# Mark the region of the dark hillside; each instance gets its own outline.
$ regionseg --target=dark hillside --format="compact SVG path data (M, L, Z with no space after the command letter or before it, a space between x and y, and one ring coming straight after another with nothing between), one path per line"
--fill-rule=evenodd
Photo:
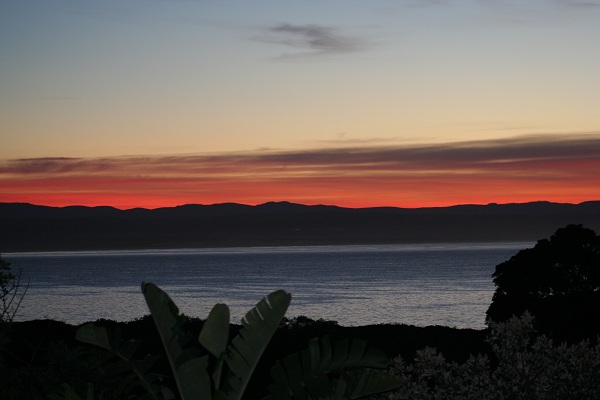
M402 209L389 207L353 209L330 206L307 206L283 202L250 206L230 203L211 205L186 205L172 208L119 210L111 207L84 207L78 206L59 208L17 203L0 203L0 252L30 251L217 247L246 246L411 243L533 241L541 237L547 237L559 227L569 224L580 224L600 232L600 201L574 205L543 202L516 204L465 205L443 208Z

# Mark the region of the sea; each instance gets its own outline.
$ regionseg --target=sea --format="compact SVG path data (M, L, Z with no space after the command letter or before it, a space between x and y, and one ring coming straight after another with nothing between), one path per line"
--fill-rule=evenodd
M15 320L53 319L75 324L104 319L129 321L149 314L140 288L142 282L152 282L167 292L183 313L191 317L205 318L216 303L226 303L230 308L233 323L239 323L245 314L264 297L280 288L292 293L292 302L286 315L289 319L298 316L335 321L344 326L359 326L377 324L403 324L419 326L441 325L450 327L480 329L485 327L485 314L495 289L492 278L496 265L508 259L522 249L532 247L532 243L454 243L450 244L301 246L200 249L7 253L2 255L14 272L22 271L22 283L30 283Z

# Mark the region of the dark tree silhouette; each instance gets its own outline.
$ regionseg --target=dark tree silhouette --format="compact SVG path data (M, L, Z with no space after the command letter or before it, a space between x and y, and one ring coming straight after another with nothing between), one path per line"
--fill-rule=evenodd
M2 259L1 254L0 255L0 324L8 322L12 322L28 289L29 283L24 286L21 282L21 272L14 274L11 269L9 263Z
M537 329L563 339L587 337L593 337L600 332L600 238L595 232L580 225L569 225L558 230L550 239L539 240L533 248L520 251L509 260L498 265L493 276L496 290L487 313L488 320L505 321L513 315L521 316L527 309L537 320Z

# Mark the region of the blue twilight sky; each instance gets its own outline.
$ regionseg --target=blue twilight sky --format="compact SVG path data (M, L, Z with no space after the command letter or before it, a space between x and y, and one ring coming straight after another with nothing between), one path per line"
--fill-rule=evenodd
M405 1L108 1L21 0L0 2L0 130L3 144L0 157L95 156L317 147L362 142L437 142L492 138L532 134L588 132L599 129L600 79L600 1L495 1L491 0Z
M333 149L394 149L436 145L442 148L458 143L487 142L494 148L504 140L568 142L571 137L600 140L600 0L518 0L280 1L110 0L0 0L0 168L0 180L22 182L30 169L10 164L21 159L134 157L210 155L326 151ZM296 175L310 175L311 167L303 163ZM580 187L577 198L584 197L587 189ZM357 170L374 160L352 167ZM295 162L290 158L279 167Z

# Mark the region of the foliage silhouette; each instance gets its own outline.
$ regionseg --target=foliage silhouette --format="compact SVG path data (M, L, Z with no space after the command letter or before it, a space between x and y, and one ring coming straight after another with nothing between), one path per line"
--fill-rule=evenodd
M21 270L17 274L13 273L10 267L10 263L6 262L0 255L0 323L7 322L12 322L29 287L29 283L23 285L21 281Z
M29 286L28 282L25 286L21 282L21 270L16 274L12 272L10 264L3 259L0 253L0 367L4 366L4 352L8 347L12 340L9 334L10 328Z
M533 248L520 251L509 260L498 265L493 276L496 289L487 314L487 321L504 321L514 315L521 315L527 310L536 317L536 327L542 331L551 333L558 338L571 339L579 339L585 337L593 337L600 332L600 238L595 232L580 225L569 225L560 229L549 239L539 240Z
M291 300L291 295L281 290L272 293L257 304L242 320L242 326L236 336L229 342L230 332L229 308L223 304L214 305L197 338L201 348L192 346L191 332L185 328L186 319L166 293L152 283L142 283L142 290L160 336L181 399L241 399L252 374L273 335L280 326ZM332 343L328 338L310 341L308 350L290 356L273 367L272 374L275 381L270 391L274 398L312 398L353 399L398 388L403 383L401 379L373 369L383 369L389 365L389 359L380 351L368 346L365 340L343 340ZM175 395L160 380L160 376L149 371L156 359L150 357L140 360L132 359L138 343L130 341L124 342L105 328L86 323L77 330L77 337L80 341L98 346L110 351L120 359L121 372L128 372L118 393L127 394L135 382L146 390L145 398L153 399L172 399ZM54 395L54 399L80 399L71 386L63 385L61 394ZM95 398L94 387L89 387L87 396L90 400Z
M271 370L273 382L269 389L273 397L279 399L355 399L370 395L393 390L404 384L404 380L377 369L385 369L389 364L389 360L381 350L368 346L367 341L359 339L344 339L333 342L328 335L320 339L314 338L309 341L308 348L298 353L294 353L277 362Z
M118 361L111 363L105 374L109 376L118 376L118 384L113 385L109 390L104 389L103 395L112 398L129 398L136 393L136 389L140 387L147 393L145 397L152 399L174 399L174 394L162 381L163 377L159 374L150 371L161 356L147 356L142 359L135 359L134 355L140 346L140 341L135 339L123 340L120 329L111 330L89 323L81 326L76 333L76 337L80 342L93 344L107 351L106 360L113 358ZM63 385L63 397L56 395L53 399L77 399L75 391L68 385ZM94 388L92 384L88 388L87 399L93 399Z
M534 328L534 319L528 312L519 317L512 317L503 323L490 322L488 341L492 350L491 355L473 355L464 363L449 362L435 349L429 347L418 351L413 363L406 363L400 357L395 359L391 371L406 380L406 384L397 391L387 396L386 400L427 400L431 399L490 400L512 399L521 400L600 399L600 344L593 346L586 340L570 345L564 343L557 346L548 336L538 334Z

